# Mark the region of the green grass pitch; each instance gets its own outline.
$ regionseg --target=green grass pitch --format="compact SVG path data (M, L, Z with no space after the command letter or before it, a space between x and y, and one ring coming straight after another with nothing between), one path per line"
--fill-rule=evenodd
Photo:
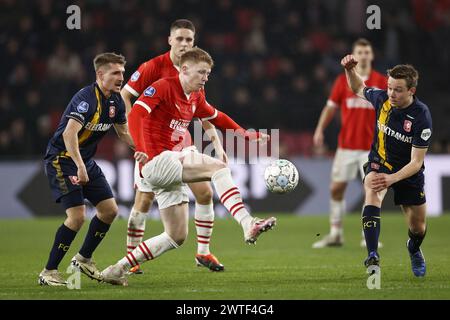
M195 229L191 220L189 237L183 246L143 265L145 275L135 275L129 278L129 287L120 287L97 283L82 275L80 290L70 290L66 288L40 287L37 283L37 276L45 264L54 234L63 219L9 220L0 220L0 239L2 246L0 253L0 299L178 299L182 300L227 299L243 300L252 299L450 299L450 215L428 219L428 234L422 247L427 261L427 276L422 279L415 278L411 273L409 257L405 245L407 230L403 216L399 212L382 215L381 237L384 247L380 249L381 261L381 289L369 290L366 286L367 275L362 264L367 252L358 246L361 239L359 215L350 215L345 218L345 246L338 248L312 249L311 245L318 237L328 232L328 216L317 217L278 215L278 224L274 230L262 235L255 246L245 245L240 227L232 219L216 220L211 246L212 251L226 267L225 273L214 273L194 265L194 257L196 246ZM125 254L126 220L119 220L114 222L107 236L94 254L97 265L102 269L115 262ZM86 222L60 266L60 271L65 271L71 258L81 246L88 224ZM160 221L147 221L146 238L160 233L163 229Z

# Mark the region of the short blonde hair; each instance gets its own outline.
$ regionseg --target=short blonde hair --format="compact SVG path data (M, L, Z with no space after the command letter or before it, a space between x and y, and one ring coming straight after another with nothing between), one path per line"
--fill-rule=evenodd
M205 51L197 47L194 48L186 52L181 56L180 61L180 66L181 66L188 61L191 61L195 63L204 62L208 63L212 69L213 65L214 67L214 62L211 56Z

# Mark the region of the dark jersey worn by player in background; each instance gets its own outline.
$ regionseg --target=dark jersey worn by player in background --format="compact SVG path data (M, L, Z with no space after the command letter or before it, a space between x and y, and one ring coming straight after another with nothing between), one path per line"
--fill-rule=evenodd
M54 136L50 139L45 156L45 170L52 192L53 197L56 202L61 202L66 209L83 204L84 198L88 199L94 206L101 201L113 197L112 191L101 170L93 159L99 142L114 123L123 124L127 122L123 100L119 94L113 93L109 98L105 97L96 83L82 89L73 96L62 117ZM83 126L78 135L79 150L88 174L89 181L86 185L82 186L73 183L72 178L77 175L77 167L67 151L62 135L70 119L77 121Z
M78 134L80 154L85 162L94 156L99 142L114 123L123 124L127 122L125 114L125 106L121 97L119 94L114 93L108 98L105 97L96 83L94 83L82 89L75 94L68 105L63 115L55 133L48 144L45 159L49 160L58 155L63 156L69 156L66 149L62 135L70 118L79 122L83 127Z
M412 104L406 108L401 109L392 106L389 101L388 96L386 91L368 87L364 88L364 95L372 104L376 110L376 129L375 134L369 155L369 162L371 162L371 166L379 164L388 169L390 173L397 172L411 161L411 150L413 146L417 148L428 148L432 131L432 123L430 111L427 106L415 96ZM423 177L424 165L423 164L419 172L404 180L413 184L423 184Z

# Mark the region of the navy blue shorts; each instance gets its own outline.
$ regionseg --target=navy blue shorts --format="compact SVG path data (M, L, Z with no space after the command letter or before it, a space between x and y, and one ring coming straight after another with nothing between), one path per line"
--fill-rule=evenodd
M89 179L89 182L83 186L73 184L69 177L72 176L77 176L77 167L71 158L57 156L51 161L45 161L45 172L47 176L54 200L62 204L65 209L77 206L84 205L84 199L88 200L95 206L102 201L113 197L112 191L103 173L98 165L92 160L85 163Z
M392 185L391 187L394 191L394 201L395 205L421 205L426 203L426 198L424 190L424 176L423 172L419 172L414 175L406 179L400 181ZM364 165L365 175L372 171L389 174L394 173L384 166L378 163L373 162L369 162Z

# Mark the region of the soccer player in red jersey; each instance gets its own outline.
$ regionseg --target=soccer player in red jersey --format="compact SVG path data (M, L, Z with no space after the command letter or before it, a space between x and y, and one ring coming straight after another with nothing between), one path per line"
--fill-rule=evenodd
M195 27L191 21L184 19L179 19L172 23L168 40L171 49L166 53L144 62L133 74L121 92L127 108L127 114L131 111L132 100L140 96L144 90L153 83L161 78L178 76L179 70L179 63L181 55L193 47L195 36ZM188 183L195 197L195 219L197 235L197 253L195 257L197 265L206 267L213 271L223 271L224 267L210 251L209 245L214 223L213 191L209 182ZM139 174L138 166L136 163L134 177L136 191L135 200L128 220L127 239L127 252L131 252L143 239L145 229L146 215L152 205L154 194L149 186L144 185ZM218 137L215 128L209 121L205 120L201 122L206 132L211 138L218 158L227 162L227 157ZM137 265L131 272L136 273L143 273Z
M343 229L342 220L346 210L344 196L348 182L356 178L359 170L362 178L364 175L363 166L367 161L374 133L373 124L375 120L375 110L371 103L355 95L348 86L345 74L341 73L335 81L331 93L326 105L323 109L314 134L314 144L319 147L323 145L324 137L324 131L335 115L337 108L341 110L341 127L338 140L338 148L336 152L332 168L330 190L331 194L330 205L330 233L320 240L313 244L313 248L321 248L331 246L339 246L343 244ZM358 72L364 79L367 85L383 89L387 89L387 80L385 76L372 69L371 65L374 58L371 43L365 39L358 39L353 45L353 55L360 61L357 66ZM365 246L364 239L360 246Z
M130 132L136 145L135 159L145 164L140 171L144 179L144 183L151 186L159 205L161 217L165 229L163 233L145 241L115 264L108 267L102 272L103 280L112 284L127 285L126 275L129 269L144 262L155 258L167 251L179 247L187 237L188 229L188 196L185 189L185 183L204 181L212 181L222 203L242 227L244 232L244 238L247 243L254 243L262 232L269 230L276 224L276 218L261 219L251 216L244 206L241 195L232 178L230 170L223 161L196 152L189 148L180 150L187 128L193 117L208 118L216 126L223 129L232 129L245 138L265 142L270 137L262 133L247 132L226 115L213 107L206 100L203 88L207 81L213 65L213 61L209 54L199 48L195 48L182 55L180 63L181 69L178 77L163 78L149 86L135 103L129 115Z

